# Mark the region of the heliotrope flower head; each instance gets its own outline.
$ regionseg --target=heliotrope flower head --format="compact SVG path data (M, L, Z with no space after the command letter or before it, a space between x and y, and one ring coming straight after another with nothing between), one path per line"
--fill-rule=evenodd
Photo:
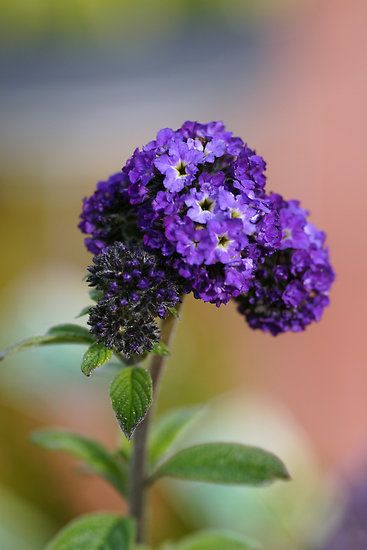
M101 251L90 271L89 281L104 292L104 315L107 307L129 308L135 311L142 307L151 316L165 316L171 304L176 303L181 292L192 292L196 298L220 305L233 298L239 300L239 308L253 328L260 328L275 334L289 330L298 331L314 320L318 320L328 300L328 293L334 276L324 244L324 234L315 229L307 220L307 214L296 201L285 202L279 195L268 195L266 191L265 160L238 137L227 131L221 122L200 123L189 121L176 130L166 128L159 131L155 139L133 153L119 173L98 184L96 192L84 201L80 229L91 236L86 239L87 248L95 254ZM115 249L107 248L120 241Z
M154 141L134 153L122 170L130 180L127 192L136 209L138 226L143 236L144 245L150 250L158 250L166 257L166 261L184 278L196 297L219 305L248 290L256 267L257 247L261 245L263 253L269 253L279 245L281 237L277 215L264 191L265 179L265 161L239 139L226 130L222 123L216 122L205 124L186 122L177 132L170 129L161 130Z
M297 332L302 330L311 322L320 320L323 310L329 303L329 291L334 279L334 273L329 260L328 250L324 246L325 234L314 227L307 219L307 212L300 207L298 201L285 201L278 195L274 195L270 198L279 210L282 230L282 240L278 251L265 257L261 262L256 271L251 288L247 294L238 298L238 310L244 314L251 328L259 328L275 335L282 332L291 331Z

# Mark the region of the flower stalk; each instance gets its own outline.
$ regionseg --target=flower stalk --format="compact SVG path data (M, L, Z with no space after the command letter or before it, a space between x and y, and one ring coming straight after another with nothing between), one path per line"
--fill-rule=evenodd
M133 437L133 448L130 475L129 500L129 513L135 519L136 525L136 542L141 543L145 541L146 531L147 501L147 492L148 488L146 483L148 474L147 445L151 418L153 411L151 408L144 420L137 428ZM156 355L152 355L151 362L149 368L152 380L153 388L153 405L156 405L159 382L168 356ZM161 342L168 347L171 343L177 319L172 313L167 318L162 320L161 329Z

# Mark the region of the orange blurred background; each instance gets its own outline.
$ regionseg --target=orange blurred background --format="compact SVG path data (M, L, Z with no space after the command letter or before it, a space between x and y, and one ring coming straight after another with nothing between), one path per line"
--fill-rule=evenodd
M92 192L96 181L119 169L136 146L146 143L161 126L179 127L185 119L221 120L265 157L268 163L268 188L300 200L311 212L314 223L326 231L337 278L332 291L331 304L320 323L302 333L273 337L249 330L232 305L218 309L188 298L161 392L160 411L172 406L215 401L186 439L228 437L272 449L289 464L294 487L223 491L167 483L154 490L153 542L175 537L199 527L219 525L240 528L261 540L269 550L321 548L343 510L348 483L364 476L367 462L367 377L364 329L366 246L367 157L363 152L367 110L366 31L367 4L362 0L263 1L167 2L141 2L135 6L114 0L58 4L2 0L0 112L1 116L0 237L2 255L1 284L1 347L60 322L71 322L87 301L87 289L82 280L89 259L77 228L82 197ZM59 527L77 514L100 509L125 509L116 496L103 482L75 472L73 460L32 447L27 437L34 427L57 424L98 438L113 446L119 437L108 399L108 371L86 380L79 370L82 347L34 350L12 357L0 367L0 547L6 550L39 549Z

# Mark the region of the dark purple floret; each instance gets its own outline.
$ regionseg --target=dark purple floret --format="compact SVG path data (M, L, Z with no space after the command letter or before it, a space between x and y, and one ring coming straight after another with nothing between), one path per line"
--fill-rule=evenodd
M282 332L291 331L297 332L305 329L307 325L314 321L319 321L325 308L329 303L329 291L334 279L334 273L329 260L328 251L324 245L325 235L307 221L307 212L300 207L297 201L286 202L279 195L274 195L270 198L278 206L282 228L282 238L280 250L264 258L256 271L251 288L247 294L238 298L238 311L245 316L250 326L255 329L259 328L274 335Z
M82 212L80 216L81 220L79 226L82 232L91 236L85 239L86 246L91 253L96 254L108 245L118 241L127 241L139 239L139 234L136 222L136 214L133 207L130 204L126 189L129 182L124 174L121 172L113 175L106 181L100 181L97 185L96 190L92 196L84 199Z
M103 250L93 258L93 264L88 269L89 273L87 280L91 286L102 292L102 296L97 305L91 308L88 323L91 327L91 333L95 335L97 340L129 357L133 355L141 355L151 350L155 342L159 341L159 331L155 319L157 317L165 318L180 300L183 288L175 273L164 265L161 259L150 252L145 251L140 245L117 242Z
M132 356L137 355L143 355L147 352L151 351L155 343L159 342L160 331L154 319L150 316L145 316L137 315L136 312L127 306L122 306L120 302L117 298L99 300L98 304L91 308L88 323L91 327L90 331L96 337L97 341L102 343L107 347L115 350L121 353L128 359Z

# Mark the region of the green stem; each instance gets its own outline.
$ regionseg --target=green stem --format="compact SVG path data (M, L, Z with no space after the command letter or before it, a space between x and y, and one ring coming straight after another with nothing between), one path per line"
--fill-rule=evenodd
M135 518L136 524L136 542L141 543L145 541L146 506L147 500L147 487L146 480L148 476L147 451L147 445L150 422L152 414L152 407L144 420L136 429L133 439L133 448L131 464L129 499L129 507L130 515ZM150 370L153 386L153 403L155 404L157 397L158 385L167 356L153 355L151 359ZM176 318L172 315L163 320L161 326L161 340L168 348L172 339L174 329L176 322Z

